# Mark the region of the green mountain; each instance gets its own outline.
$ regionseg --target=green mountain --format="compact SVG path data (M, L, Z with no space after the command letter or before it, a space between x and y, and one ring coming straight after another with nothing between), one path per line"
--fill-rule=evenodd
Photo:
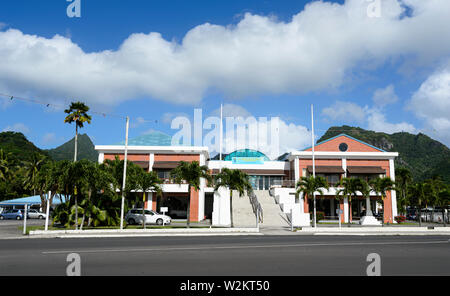
M432 139L426 135L421 133L415 135L404 132L389 134L371 131L357 127L345 126L329 128L325 134L317 142L321 142L328 139L343 133L382 149L391 152L399 152L399 156L396 160L396 167L404 167L409 169L418 182L436 175L440 175L447 183L450 183L450 149L442 143Z
M95 149L95 147L93 143L87 134L78 134L77 160L83 159L87 159L93 161L98 161L98 153ZM75 139L73 137L71 140L58 147L53 149L47 150L48 155L54 160L73 160L74 154L74 143Z
M47 152L38 148L31 142L20 132L15 132L9 131L0 133L0 149L7 153L11 153L11 158L15 161L21 162L22 161L27 161L31 160L32 154L36 152L44 155L48 156Z

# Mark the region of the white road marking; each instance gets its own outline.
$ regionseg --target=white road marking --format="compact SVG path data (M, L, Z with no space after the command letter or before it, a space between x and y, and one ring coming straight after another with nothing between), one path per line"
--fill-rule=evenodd
M304 247L334 246L342 246L375 245L389 245L412 244L436 244L449 243L446 239L445 241L429 241L425 242L421 241L414 241L392 242L364 242L360 243L356 242L340 243L323 243L301 244L288 244L266 245L246 245L224 246L214 246L192 247L180 247L158 248L142 248L120 249L109 249L87 250L75 250L53 251L45 251L41 254L52 254L81 253L94 253L117 252L143 252L166 251L178 251L201 250L210 250L233 249L265 248L281 248Z

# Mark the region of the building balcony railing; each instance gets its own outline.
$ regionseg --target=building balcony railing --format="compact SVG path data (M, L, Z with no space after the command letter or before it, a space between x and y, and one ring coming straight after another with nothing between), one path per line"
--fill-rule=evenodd
M281 187L290 188L295 188L296 186L296 181L294 180L273 180L271 186ZM334 183L328 183L330 188L338 187L339 183L338 183L332 182Z

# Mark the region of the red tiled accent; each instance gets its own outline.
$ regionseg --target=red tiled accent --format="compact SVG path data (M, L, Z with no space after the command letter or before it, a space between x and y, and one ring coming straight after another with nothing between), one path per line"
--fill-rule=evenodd
M386 196L383 202L383 211L384 209L383 215L383 219L384 223L393 223L392 210L392 202L391 193L389 190L386 194Z
M362 143L352 139L346 136L341 136L339 137L324 143L315 146L315 151L327 151L340 152L339 147L340 143L346 143L348 146L348 152L380 152L380 150L378 150ZM312 148L310 148L305 151L312 151Z
M128 154L126 158L130 161L149 161L149 155L147 154ZM120 157L119 158L120 160L124 160L124 154L105 154L104 156L104 160L110 159L108 160L114 160L116 155Z
M199 205L199 192L193 188L191 188L190 201L190 221L193 222L197 222L199 221L198 217Z
M345 218L344 214L345 216L344 209L344 201L342 198L339 202L339 207L342 212L340 215L340 217L341 223L345 223Z
M155 211L157 210L157 201L156 196L153 196L152 201L152 210Z
M199 161L200 159L200 155L198 154L155 154L154 157L154 161L185 161L187 162L196 161L194 160Z

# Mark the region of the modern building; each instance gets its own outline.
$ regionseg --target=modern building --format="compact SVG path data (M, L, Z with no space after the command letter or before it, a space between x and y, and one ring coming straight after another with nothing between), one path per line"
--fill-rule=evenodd
M180 161L197 161L202 165L207 165L214 176L222 168L239 169L247 173L258 198L261 202L266 220L272 223L280 216L280 224L293 222L296 226L310 226L310 213L313 207L312 197L295 195L295 183L303 176L310 176L313 172L313 153L311 148L300 151L291 151L275 160L271 160L261 152L248 149L238 150L224 156L222 160L211 158L207 147L184 146L171 146L170 136L159 133L154 133L129 141L128 150L128 159L148 171L155 171L164 182L162 186L163 196L155 196L149 193L144 207L158 211L163 206L169 207L169 216L186 218L187 201L190 197L190 221L200 221L211 218L213 225L230 225L230 202L229 191L222 187L217 193L202 180L200 190L188 192L188 184L175 184L169 179L170 171L178 165ZM343 222L359 220L365 208L365 201L361 196L350 202L346 198L336 199L337 184L342 177L356 177L368 179L386 175L395 181L394 160L398 153L385 151L344 134L342 134L316 145L314 154L316 175L321 175L328 180L330 187L324 194L316 197L316 210L324 213L326 219L339 219ZM374 193L370 197L373 211L381 216L385 223L394 223L393 219L396 215L396 198L395 191L389 191L384 199ZM125 145L101 145L94 147L99 153L99 163L107 159L124 158ZM252 208L249 199L237 199L235 204L233 196L233 215L248 215L249 221L255 221L254 213L239 208Z

